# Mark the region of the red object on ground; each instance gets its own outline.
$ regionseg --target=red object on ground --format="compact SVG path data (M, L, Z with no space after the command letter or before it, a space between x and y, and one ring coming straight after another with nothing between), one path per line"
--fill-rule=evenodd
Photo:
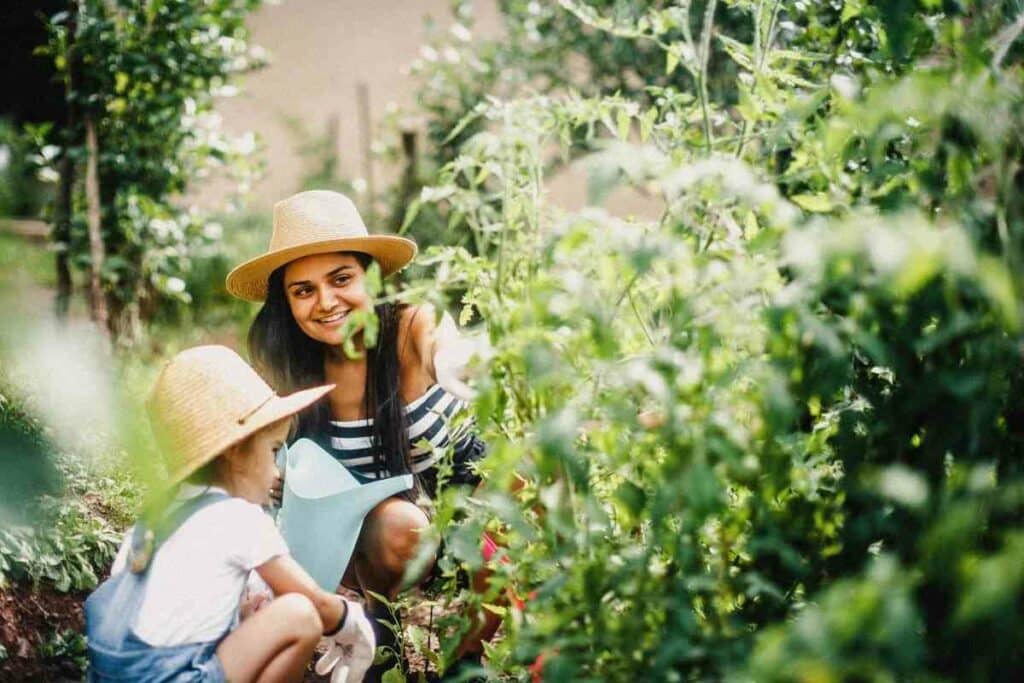
M499 549L498 544L485 532L481 536L482 542L482 546L481 550L483 558L487 561L491 561L494 555ZM510 560L506 555L501 557L501 562L507 564Z
M489 562L501 548L485 531L481 536L482 543L481 552L484 559ZM525 610L526 603L536 598L536 591L530 591L525 597L520 597L511 585L508 589L514 607L520 611ZM499 561L503 564L510 564L510 559L507 554L502 554Z
M543 679L543 672L545 655L542 651L528 668L531 675L531 683L542 683Z

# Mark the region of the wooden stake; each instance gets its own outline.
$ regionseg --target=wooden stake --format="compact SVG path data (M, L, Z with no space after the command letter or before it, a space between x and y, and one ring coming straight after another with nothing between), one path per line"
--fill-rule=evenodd
M373 206L375 199L375 184L373 174L372 143L372 127L370 117L370 109L368 87L365 82L360 81L357 85L357 97L358 113L363 169L363 176L366 183L366 189L367 197L363 204L365 213L373 214ZM368 221L373 219L367 216Z

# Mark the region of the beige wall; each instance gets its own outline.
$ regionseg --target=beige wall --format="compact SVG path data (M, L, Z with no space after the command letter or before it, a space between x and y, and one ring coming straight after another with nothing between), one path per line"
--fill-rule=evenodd
M257 131L266 147L267 174L252 193L249 203L253 209L262 210L296 190L305 169L296 149L298 141L285 121L287 116L297 118L311 131L322 135L332 114L339 117L338 149L343 177L363 177L364 162L358 120L356 89L360 81L368 84L372 121L379 122L388 104L413 105L415 82L405 69L418 56L426 35L425 20L431 16L445 31L453 23L448 0L285 0L277 5L266 5L249 21L254 43L270 51L271 65L240 80L241 93L218 104L226 127L231 132ZM577 168L560 173L547 185L553 202L575 210L585 205L585 174ZM620 188L607 201L608 208L621 216L651 217L659 215L660 203ZM494 37L500 26L495 0L476 0L475 36ZM200 191L199 200L207 205L223 200L226 186L211 182ZM396 173L374 161L378 190Z
M415 81L403 71L418 55L425 36L425 20L429 15L443 28L452 25L449 0L285 0L279 4L265 5L250 21L253 43L270 51L271 65L240 80L241 94L222 100L218 106L229 132L257 131L266 146L267 175L256 187L251 200L253 208L262 208L295 190L304 170L296 149L298 141L285 122L286 117L296 117L311 131L322 135L332 114L339 117L338 146L343 176L351 178L363 176L362 142L359 135L356 89L360 80L368 84L371 118L378 123L388 104L413 105ZM493 33L499 24L493 1L477 2L477 34ZM378 179L388 170L374 167ZM213 187L204 192L205 198L220 188Z

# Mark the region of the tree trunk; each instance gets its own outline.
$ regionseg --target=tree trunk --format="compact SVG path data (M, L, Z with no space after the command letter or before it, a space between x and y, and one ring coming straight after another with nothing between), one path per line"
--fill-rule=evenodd
M68 314L73 288L69 256L71 236L75 166L69 152L76 142L77 118L77 108L73 95L77 82L77 54L73 40L69 43L65 56L68 66L67 77L65 83L66 128L63 132L63 144L64 148L59 168L60 180L55 204L53 229L51 235L51 241L54 247L56 280L55 313L58 321L66 321ZM71 19L68 28L70 37L76 35L76 19Z
M55 313L59 321L66 322L73 288L68 255L71 229L71 218L74 175L74 165L66 149L60 163L60 179L54 215L54 224L51 236L51 241L55 248L56 291L55 304Z
M104 330L109 330L109 318L106 299L101 282L101 272L105 257L101 231L101 200L98 169L98 159L99 153L95 125L90 115L85 115L87 158L85 186L87 205L87 219L90 253L90 315L92 320Z

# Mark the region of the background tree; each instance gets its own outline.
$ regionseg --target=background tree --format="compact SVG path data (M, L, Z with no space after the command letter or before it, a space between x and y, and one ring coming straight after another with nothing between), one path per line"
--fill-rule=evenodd
M219 237L196 211L181 207L181 198L191 180L204 177L213 166L233 166L241 183L255 169L248 159L255 146L251 134L232 141L222 135L212 105L215 95L231 92L230 77L261 64L262 52L248 45L244 18L261 4L258 0L146 0L78 0L50 19L50 40L46 47L64 81L73 115L63 133L63 155L73 163L63 167L65 187L81 187L71 175L76 167L84 168L89 156L85 131L90 122L95 129L97 144L96 166L104 262L98 265L88 246L85 213L88 202L81 193L71 202L69 227L56 249L66 250L73 268L97 268L109 312L111 333L129 341L138 335L140 321L153 315L165 303L189 301L183 277L198 249Z

